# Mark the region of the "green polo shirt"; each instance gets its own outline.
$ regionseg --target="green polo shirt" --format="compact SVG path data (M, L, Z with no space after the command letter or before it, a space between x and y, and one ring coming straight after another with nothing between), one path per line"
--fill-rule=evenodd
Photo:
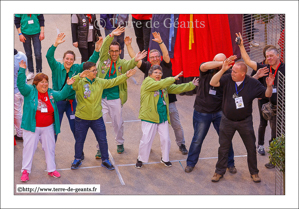
M40 14L31 14L31 18L29 14L15 14L15 16L21 18L21 23L20 21L21 27L21 32L26 35L34 35L40 33L40 26L39 22L38 17Z
M114 86L114 87L106 89L103 90L102 98L106 98L107 96L107 100L112 100L120 98L119 95L119 86ZM112 79L117 77L117 75L115 67L117 62L115 62L115 66L112 62L111 72L109 77L109 70L105 77L104 79Z
M162 91L160 89L159 91L159 99L157 105L157 109L159 117L159 124L161 123L165 123L163 122L168 121L167 116L167 108L165 104L164 106L163 100L165 103L164 98L162 95ZM144 121L151 123L155 123L154 122L145 120L141 120Z

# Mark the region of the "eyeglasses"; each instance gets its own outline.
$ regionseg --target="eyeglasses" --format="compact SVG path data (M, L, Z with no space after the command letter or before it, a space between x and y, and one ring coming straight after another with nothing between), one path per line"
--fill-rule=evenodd
M155 56L151 57L148 58L152 59L159 59L161 57L159 56Z
M95 70L91 70L90 72L97 72L96 68Z
M119 53L119 50L114 50L116 51L110 50L108 51L111 53Z

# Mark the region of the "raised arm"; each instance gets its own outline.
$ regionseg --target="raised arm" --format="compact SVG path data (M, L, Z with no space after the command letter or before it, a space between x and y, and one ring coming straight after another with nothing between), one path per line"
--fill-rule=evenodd
M177 94L185 92L190 91L196 88L197 85L198 87L198 83L199 79L194 78L192 82L191 80L189 83L178 84L180 85L173 84L167 88L168 93L173 94Z
M111 88L120 84L126 81L129 77L133 76L136 72L136 69L132 69L128 71L127 70L126 74L124 74L113 79L104 79L104 83L103 88Z
M274 82L275 78L272 73L269 73L269 77L266 78L267 90L266 88L265 95L267 97L271 97L272 95L273 90L272 86Z
M132 39L132 37L131 39L128 35L127 37L125 37L124 41L126 45L129 55L131 58L135 58L136 53L134 51L131 45ZM137 67L140 68L142 64L142 60L139 60L137 64Z
M18 73L17 82L17 86L20 92L23 96L25 96L29 95L30 91L34 88L32 87L34 86L26 84L26 77L25 73L26 69L26 65L25 61L21 60L21 62L19 64L20 67Z
M65 37L64 33L59 33L54 43L48 50L46 56L47 60L51 70L54 71L58 69L60 64L54 57L54 54L56 49L58 45L64 42L65 42L64 37Z
M59 101L63 100L68 97L71 91L71 85L74 83L75 79L73 78L67 78L67 85L65 85L61 91L53 91L53 95L54 99L56 102Z
M228 59L225 60L222 66L222 69L219 71L211 78L210 83L211 86L218 87L220 86L220 82L219 82L223 74L229 69L231 65L234 61L228 58Z
M254 78L258 80L260 78L266 76L269 71L270 70L266 67L262 68L261 68L256 72L257 73L253 75L252 78Z
M241 42L240 42L239 46L242 58L246 64L254 70L256 71L257 69L257 63L254 61L252 61L247 53L243 44L243 41L241 33L239 31L239 35L237 32L236 34L237 38L236 39L239 37Z
M170 61L170 59L168 51L166 46L162 40L161 35L160 37L160 33L155 32L151 33L153 34L154 39L151 39L154 41L158 43L162 52L163 60L167 63L171 62Z
M207 72L208 70L217 68L222 66L223 62L224 61L211 61L203 63L200 67L200 70L203 72Z

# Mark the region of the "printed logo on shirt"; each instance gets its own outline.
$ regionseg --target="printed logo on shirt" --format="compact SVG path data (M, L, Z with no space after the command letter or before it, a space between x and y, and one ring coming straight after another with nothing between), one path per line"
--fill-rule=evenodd
M121 65L118 69L119 73L120 72L122 71L122 67Z
M154 93L154 97L158 96L160 94L159 91L155 91Z
M89 88L89 84L85 84L84 87L85 89L84 94L84 98L87 99L87 97L90 97L90 94L91 92Z

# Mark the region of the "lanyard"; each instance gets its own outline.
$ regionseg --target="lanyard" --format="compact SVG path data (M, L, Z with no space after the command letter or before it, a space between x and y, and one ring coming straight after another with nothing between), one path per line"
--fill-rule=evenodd
M277 71L281 64L281 62L280 62L277 67L274 74L274 78L275 78ZM272 75L272 66L270 66L270 71ZM274 86L274 81L273 84Z
M161 98L163 98L163 91L161 90L160 89L161 93Z
M238 95L238 94L244 87L245 79L243 82L243 86L238 92L237 88L237 84L235 83L236 94Z
M90 23L92 18L91 14L86 14L87 18L88 16L89 21Z
M73 109L73 99L70 99L69 101L71 105L71 106L72 114L74 110Z
M109 73L109 77L114 75L116 71L116 66L115 62L111 61L110 69ZM113 74L111 74L112 64L113 62L114 66L115 70L114 70Z

